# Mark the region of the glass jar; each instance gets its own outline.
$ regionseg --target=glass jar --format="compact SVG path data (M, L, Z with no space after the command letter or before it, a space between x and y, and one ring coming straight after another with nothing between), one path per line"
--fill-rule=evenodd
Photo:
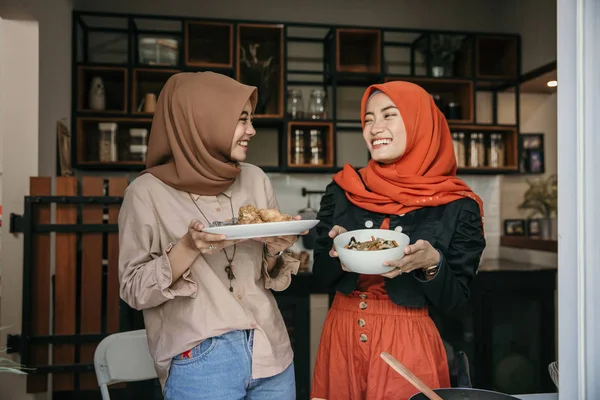
M321 148L317 147L313 147L312 149L311 147L311 155L310 164L313 165L323 165L324 163L323 152Z
M324 90L319 89L315 89L311 91L309 107L309 113L310 119L327 119L326 100L326 94Z
M145 161L146 157L147 149L147 141L148 129L129 129L130 137L130 141L129 146L130 154L129 154L131 161Z
M505 162L504 147L504 143L502 139L502 135L498 133L490 135L490 144L488 156L489 165L496 168L503 167Z
M305 163L305 155L304 151L305 147L304 142L304 130L300 129L295 129L293 133L291 146L292 150L292 164L296 165L300 165Z
M460 168L465 167L466 163L466 155L465 136L463 132L459 132L457 133L453 133L452 136L454 149L457 165Z
M484 166L480 163L481 155L481 150L479 146L479 135L476 133L471 133L469 141L469 167L479 167Z
M485 167L485 146L484 137L483 133L479 133L477 142L478 148L479 166L483 167L484 165Z
M462 119L461 117L462 113L460 104L457 102L449 102L447 106L446 118L449 120L458 120Z
M98 147L99 151L98 156L100 162L117 162L117 149L116 136L118 127L116 123L98 123L99 135L99 140Z
M310 148L317 147L321 148L322 146L322 137L321 133L319 129L311 129L310 132Z
M324 160L323 155L324 155L324 151L322 143L322 132L318 129L311 129L310 132L310 150L311 148L310 164L315 165L320 165L324 164Z
M288 92L287 106L287 110L289 118L296 120L304 118L304 113L305 113L303 96L301 91L297 89L290 89Z

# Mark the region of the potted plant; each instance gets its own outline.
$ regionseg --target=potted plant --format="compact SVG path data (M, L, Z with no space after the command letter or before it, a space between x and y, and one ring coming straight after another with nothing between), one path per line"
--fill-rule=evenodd
M456 53L462 46L465 37L461 35L439 34L435 33L424 37L418 43L417 48L422 54L424 59L429 63L430 71L428 71L433 77L452 76L454 75L453 67Z
M258 87L258 96L255 114L259 115L268 113L267 109L272 96L271 89L271 77L275 74L276 70L274 63L274 55L264 59L259 59L258 52L260 44L256 43L249 43L246 48L241 46L240 64L241 82Z
M0 357L0 373L9 373L25 375L28 374L24 371L28 369L22 365L13 361L13 360L4 357ZM0 349L0 353L5 352L5 349ZM4 327L0 327L0 331L6 328Z
M540 231L543 238L550 239L554 237L553 221L557 211L557 175L553 174L545 179L541 178L533 181L527 180L529 187L525 193L523 202L517 207L522 210L529 210L529 219L539 215L541 219Z

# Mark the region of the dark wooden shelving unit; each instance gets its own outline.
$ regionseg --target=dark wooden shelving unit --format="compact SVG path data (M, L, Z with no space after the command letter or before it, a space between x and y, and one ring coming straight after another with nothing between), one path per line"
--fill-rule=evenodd
M258 87L260 97L255 118L255 127L276 136L277 146L252 159L267 172L332 173L339 170L353 151L342 150L346 142L337 140L342 132L353 150L359 144L350 136L361 132L360 121L339 114L341 90L394 80L406 80L419 85L429 92L440 96L440 109L445 113L449 102L460 103L458 117L447 119L452 131L479 132L488 137L492 133L502 133L507 159L503 167L459 168L460 174L498 174L517 173L519 102L518 81L521 57L520 35L393 28L378 28L321 24L191 18L172 16L119 14L74 11L73 61L72 156L74 169L119 171L143 169L142 161L130 161L126 151L119 149L119 162L102 163L95 160L97 123L110 121L118 124L118 145L127 147L128 130L132 128L150 128L153 113L145 112L142 104L148 93L158 95L170 75L179 72L214 71ZM323 128L323 165L292 163L291 133L294 126ZM286 109L287 91L293 87L305 91L305 108L308 113L310 87L322 89L327 93L328 120L292 120ZM432 72L436 61L429 50L442 34L456 42L454 56L441 77ZM498 93L509 92L515 96L515 125L500 125L498 119ZM91 110L88 101L91 79L96 76L103 78L106 94L106 110ZM489 124L479 124L477 96L482 92L491 93ZM160 63L148 59L148 41L143 42L146 50L143 64L139 55L142 38L166 40L156 50ZM311 54L298 55L297 45L315 47ZM269 63L268 78L261 77L258 67ZM166 58L160 51L172 51Z
M128 151L130 143L129 129L146 129L150 131L152 120L151 118L107 117L78 117L76 121L77 142L76 155L78 162L82 167L89 166L99 169L105 169L115 170L117 169L130 170L142 169L145 164L140 161L132 161ZM99 138L100 132L98 126L101 123L116 123L118 127L116 134L117 151L118 161L112 162L99 162Z
M82 89L78 91L77 102L77 111L83 113L127 113L127 106L128 90L127 92L128 73L127 69L123 67L107 67L85 66L79 66L78 71L78 87ZM90 86L94 77L99 77L103 80L105 97L105 106L104 110L92 110L89 102Z
M287 149L288 171L293 171L294 169L307 170L331 169L335 167L334 140L334 130L332 122L318 121L288 121L287 140ZM311 148L311 137L313 130L317 134L322 145L320 147L322 151L322 162L318 163L311 162L312 157ZM296 163L293 154L295 150L293 136L296 130L302 131L303 135L303 142L302 151L304 155L304 161Z
M185 26L185 62L187 66L207 68L233 68L233 23L186 21Z
M377 74L381 74L381 31L376 29L336 29L335 61L336 63L335 72Z
M520 74L517 61L520 58L518 52L518 41L516 37L494 36L477 36L476 43L476 75L478 79L499 79L510 80L517 79Z
M516 127L510 126L486 125L458 124L450 124L450 128L452 132L463 132L467 136L466 141L466 147L468 148L468 135L472 133L482 133L484 136L484 141L487 150L491 134L500 134L505 147L504 154L505 154L504 165L500 167L491 167L487 166L481 167L468 167L460 168L459 172L464 173L483 174L487 174L495 172L508 173L517 173L519 169L518 146L518 132ZM489 163L487 151L484 159ZM468 149L467 150L467 160L468 158Z
M442 112L450 102L458 102L461 106L461 117L456 119L447 118L448 124L474 124L475 108L473 81L465 79L443 78L413 77L409 76L405 77L386 77L386 82L400 80L412 82L420 86L430 93L440 95L442 102Z
M262 81L268 82L268 89L258 93L258 100L254 118L283 118L284 112L284 26L280 24L256 24L244 23L237 25L237 51L236 76L237 80L243 83L256 86ZM264 77L258 68L267 63L271 66L271 73Z
M143 103L146 95L151 94L158 96L164 85L169 78L180 71L175 69L155 69L146 67L144 68L133 68L132 87L132 95L131 114L135 115L152 116L154 112L144 112Z

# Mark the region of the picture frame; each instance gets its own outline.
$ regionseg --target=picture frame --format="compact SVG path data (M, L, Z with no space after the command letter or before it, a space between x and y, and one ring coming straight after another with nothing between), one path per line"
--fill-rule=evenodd
M527 222L527 236L535 238L541 237L542 235L542 220L538 219L528 219Z
M544 141L544 133L528 133L519 135L519 169L521 173L534 174L541 174L545 173Z
M526 227L526 221L523 219L508 219L504 221L504 228L505 236L524 236L527 234Z

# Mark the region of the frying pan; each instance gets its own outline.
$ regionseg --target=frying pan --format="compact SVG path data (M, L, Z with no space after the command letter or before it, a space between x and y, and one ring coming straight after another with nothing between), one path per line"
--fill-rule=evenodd
M434 389L433 391L444 400L520 400L516 397L497 392L470 388L444 388L440 389ZM428 400L426 396L422 393L419 393L412 396L409 400Z
M431 390L443 400L520 400L516 397L498 392L472 388L471 386L468 368L468 361L464 352L458 352L456 355L456 360L459 378L458 385L462 387L454 388L443 388ZM428 392L430 389L409 371L397 360L385 353L382 353L382 357L388 364L420 390ZM408 400L427 400L433 396L428 396L423 393L417 393Z

